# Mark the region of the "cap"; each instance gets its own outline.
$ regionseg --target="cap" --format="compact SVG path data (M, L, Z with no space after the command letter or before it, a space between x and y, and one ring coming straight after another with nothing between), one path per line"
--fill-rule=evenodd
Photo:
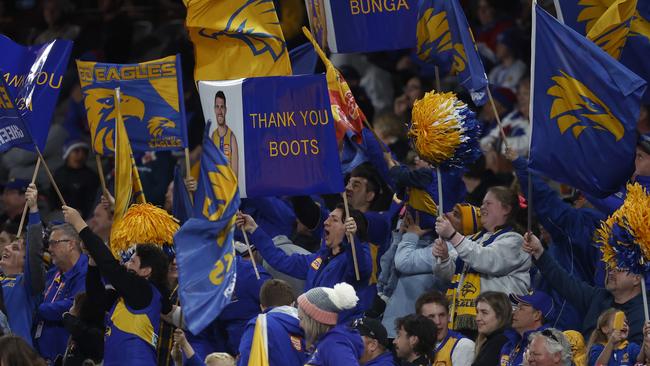
M365 318L360 318L354 321L352 325L360 334L360 335L368 337L376 340L385 347L389 347L387 332L385 328L379 320L367 317L363 317Z
M329 325L337 325L338 313L345 310L354 308L359 300L353 287L346 283L338 283L333 288L323 287L316 287L309 290L298 297L298 306L303 312L316 321L322 324Z
M234 247L237 253L243 256L248 254L248 247L246 244L239 241L235 241L234 243ZM255 246L252 244L250 245L251 251L252 251L256 250Z
M522 295L510 294L510 299L513 304L523 304L528 305L532 307L536 310L541 311L544 317L544 318L548 319L552 313L554 308L554 304L553 300L549 295L544 292L540 291L535 291L527 295Z
M637 146L642 149L645 153L650 154L650 133L645 133L647 134L643 134L639 135L639 140L638 138Z
M69 155L74 149L79 148L83 148L89 151L90 149L88 143L78 139L72 139L70 140L65 142L63 149L63 160L66 160Z
M4 189L7 190L17 190L21 192L25 192L28 187L30 183L28 180L16 178L10 178L10 179L5 185Z

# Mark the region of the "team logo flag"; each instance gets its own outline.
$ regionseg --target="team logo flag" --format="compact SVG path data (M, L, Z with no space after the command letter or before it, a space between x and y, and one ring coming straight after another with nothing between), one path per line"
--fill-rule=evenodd
M650 80L650 65L647 61L647 56L650 52L650 2L642 0L555 0L555 7L558 13L558 17L562 22L581 34L593 41L636 74L648 81ZM644 103L650 103L650 93L647 89L643 97Z
M0 34L0 49L2 53L0 60L0 68L8 89L8 93L15 98L12 103L20 114L34 141L19 145L23 149L35 151L34 142L42 152L45 146L54 110L61 87L72 47L72 42L64 40L56 40L40 45L25 47Z
M14 100L10 95L10 93L4 79L0 80L0 152L4 152L15 146L22 145L28 145L32 142L29 131L23 122L16 107Z
M487 92L488 80L468 23L462 8L457 0L421 0L419 4L417 27L417 55L421 60L435 64L446 74L450 73L457 76L459 83L468 90L474 103L479 106L484 105L487 101Z
M122 115L134 152L181 149L187 146L187 133L183 97L180 56L176 55L137 64L114 64L82 61L76 60L94 151L102 155L111 155L115 149L114 132L116 120L115 105L113 95L114 89L119 87L121 91L121 107Z
M412 48L415 44L415 32L414 27L417 16L417 0L350 0L346 1L330 0L306 0L307 10L311 30L321 48L337 53L371 52Z
M323 74L282 77L269 77L222 81L199 81L199 91L205 120L210 121L209 134L215 146L221 150L238 180L241 197L249 197L335 193L343 190L336 138L334 131L334 119L331 114L327 86Z
M200 173L197 190L194 196L194 214L179 230L174 237L179 274L179 293L185 319L189 330L196 335L211 323L231 300L236 281L235 249L233 243L233 233L235 220L240 201L236 178L225 156L215 145L209 135L208 125L204 136Z
M593 43L558 21L536 5L534 9L533 28L533 48L531 109L532 113L532 133L529 165L532 170L595 196L602 197L615 192L630 178L633 168L636 140L636 123L640 108L641 97L647 86L644 81Z
M211 0L183 0L187 9L186 25L195 49L196 60L194 80L227 80L245 77L291 75L292 71L287 48L274 4L273 0L249 0L233 1Z

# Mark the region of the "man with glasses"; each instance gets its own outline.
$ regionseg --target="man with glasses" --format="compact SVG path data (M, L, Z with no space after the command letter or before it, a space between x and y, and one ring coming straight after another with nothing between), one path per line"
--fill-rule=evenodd
M48 243L48 248L54 267L47 273L43 301L37 309L36 329L34 335L36 346L40 354L47 360L53 362L58 355L63 355L66 349L69 333L64 327L62 321L63 313L69 310L73 303L76 294L85 290L85 281L88 263L88 257L81 252L81 240L75 229L68 223L53 225Z
M355 320L353 327L358 331L362 338L364 345L364 351L362 356L359 361L362 366L396 366L392 353L387 350L389 344L386 331L381 322L375 319L366 317Z
M568 366L572 365L572 357L570 344L562 332L553 328L549 328L539 332L535 332L529 336L529 345L525 353L523 364L529 366Z
M509 340L503 347L501 351L500 365L505 366L519 366L523 364L524 359L523 355L525 350L528 345L528 337L531 333L544 330L548 327L546 324L553 312L554 306L553 299L548 295L541 291L536 291L531 294L522 296L511 294L510 299L513 304L512 329L507 330L505 333Z

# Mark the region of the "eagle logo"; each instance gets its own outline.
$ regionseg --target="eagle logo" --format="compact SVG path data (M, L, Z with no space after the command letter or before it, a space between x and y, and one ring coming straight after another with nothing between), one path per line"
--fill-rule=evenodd
M581 0L577 3L583 7L578 16L577 22L586 22L585 28L588 38L593 41L614 58L619 59L623 48L628 37L645 37L650 43L650 22L642 16L636 8L637 1L616 4L618 0Z
M466 298L467 294L472 294L476 293L477 289L472 283L467 282L462 286L461 291L461 293L464 298L465 296Z
M254 56L262 55L267 53L276 61L283 55L286 50L286 45L283 39L277 35L282 35L281 27L274 7L273 0L246 0L243 5L233 12L223 30L220 31L210 32L205 28L199 29L199 35L217 40L220 37L226 37L241 41L249 47Z
M452 39L446 12L444 11L434 14L434 8L427 8L419 19L417 26L417 33L418 45L417 52L418 56L421 60L436 59L435 63L442 63L445 61L437 58L434 54L445 55L441 57L452 57L452 66L451 73L455 75L463 71L466 66L466 55L462 44L454 44Z
M625 132L623 124L614 116L606 104L601 101L590 89L581 82L560 70L561 75L555 76L551 79L556 83L547 90L547 94L555 98L552 104L550 115L551 119L556 119L561 133L564 134L567 130L571 129L573 136L577 139L584 130L588 128L593 128L598 130L610 132L615 138L617 142L623 137Z
M89 122L93 136L93 148L101 155L110 151L114 151L114 132L115 120L117 115L115 109L115 93L113 89L107 88L89 88L84 91L84 101ZM120 111L125 122L130 119L135 119L139 122L143 119L145 111L145 104L138 98L121 92Z
M207 172L215 202L210 197L206 197L203 203L203 208L202 213L208 220L213 221L219 220L223 215L228 204L232 201L236 194L237 190L237 180L232 170L228 165L216 164L215 166L216 170Z
M154 137L161 138L165 129L172 129L176 128L176 123L169 119L164 117L156 116L148 120L147 127L150 135Z

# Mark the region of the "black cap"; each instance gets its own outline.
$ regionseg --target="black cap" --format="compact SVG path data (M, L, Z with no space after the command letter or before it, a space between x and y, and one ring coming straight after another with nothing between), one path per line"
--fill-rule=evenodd
M389 347L387 332L384 326L376 319L365 317L356 320L353 322L353 326L361 335L377 340L379 344L385 347Z

